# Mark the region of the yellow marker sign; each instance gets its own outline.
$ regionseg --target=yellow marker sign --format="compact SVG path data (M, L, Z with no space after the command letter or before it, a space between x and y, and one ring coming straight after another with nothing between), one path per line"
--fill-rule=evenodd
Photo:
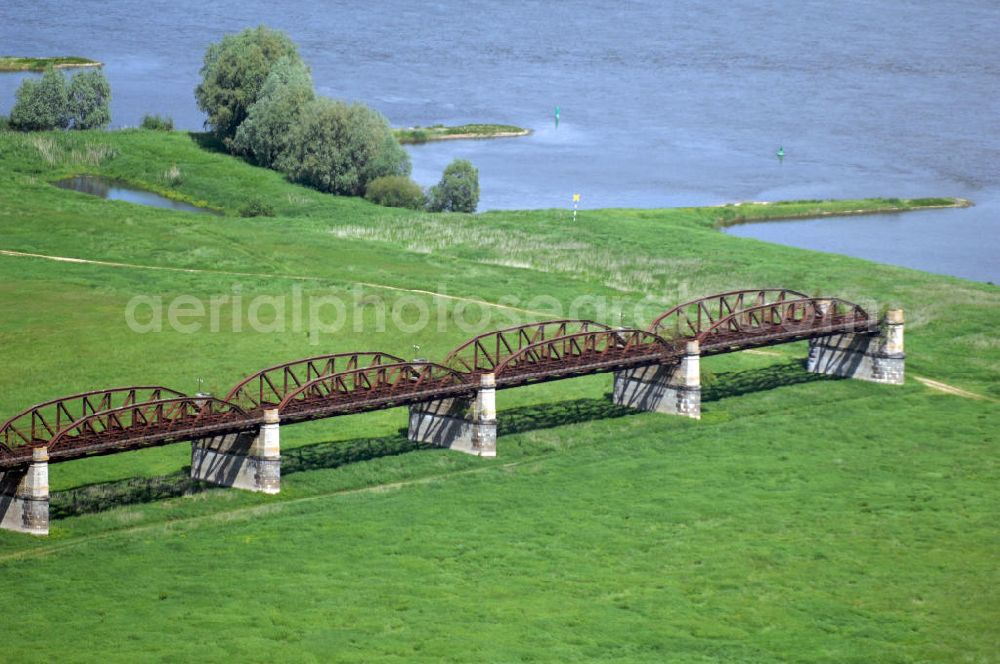
M579 202L580 200L580 194L578 193L574 193L573 196L573 202Z

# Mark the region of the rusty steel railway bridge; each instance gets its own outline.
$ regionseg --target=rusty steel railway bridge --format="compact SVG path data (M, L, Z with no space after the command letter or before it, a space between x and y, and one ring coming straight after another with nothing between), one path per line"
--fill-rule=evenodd
M263 369L240 381L224 398L202 395L190 396L162 386L132 386L101 390L59 398L28 408L0 425L0 472L29 466L35 449L44 447L49 461L56 462L257 430L265 423L265 411L276 411L280 425L474 395L484 374L493 374L496 390L589 374L678 365L694 341L701 355L712 355L803 340L848 335L871 337L879 334L880 323L860 306L837 298L814 298L789 289L756 289L717 294L683 303L661 314L647 329L615 328L588 320L558 320L530 323L482 334L459 346L439 363L407 360L384 352L346 352L307 358Z

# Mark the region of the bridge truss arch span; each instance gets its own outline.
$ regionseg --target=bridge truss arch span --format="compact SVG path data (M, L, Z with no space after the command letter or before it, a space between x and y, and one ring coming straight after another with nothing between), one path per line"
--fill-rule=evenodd
M696 338L703 354L715 354L755 347L785 343L798 340L847 333L872 333L878 330L877 321L860 305L838 298L801 298L797 299L785 299L740 310L715 321L700 331Z
M340 372L405 362L404 358L378 351L365 351L328 354L295 360L259 370L241 381L229 391L224 400L235 403L248 412L260 410L266 407L277 407L291 393L314 380Z
M472 338L450 352L441 363L457 371L468 373L494 373L500 364L523 349L534 344L579 333L612 330L610 326L590 320L560 319L524 324L484 333Z
M495 369L497 387L507 387L536 382L655 364L665 364L679 361L684 349L683 343L671 342L649 331L631 328L589 330L538 341L525 346L503 360Z
M0 426L0 460L11 458L31 458L30 448L48 444L65 428L84 417L115 408L133 406L137 404L169 398L178 398L186 396L181 392L161 386L127 386L87 392L63 397L38 404L26 409L10 418Z
M810 296L795 290L779 288L763 288L731 291L697 298L677 305L657 317L649 326L649 331L668 338L695 338L703 331L718 321L745 309L788 300L808 299Z
M282 424L335 415L363 412L455 396L471 395L475 389L468 376L449 367L430 362L412 361L351 369L316 378L288 393L277 407Z
M199 438L218 434L250 429L260 422L250 417L237 405L213 397L189 396L150 401L113 408L86 415L65 427L48 443L49 456L55 460L65 460L93 454L101 454Z

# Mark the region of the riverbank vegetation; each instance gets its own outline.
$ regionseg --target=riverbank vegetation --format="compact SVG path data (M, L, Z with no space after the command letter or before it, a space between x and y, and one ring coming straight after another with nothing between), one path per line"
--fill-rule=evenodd
M364 104L339 101L317 96L309 69L299 56L297 46L284 33L261 26L224 38L206 50L201 81L194 92L199 106L208 116L207 122L215 136L231 152L245 157L256 164L282 172L292 181L332 194L364 196L370 183L383 179L379 189L368 200L399 200L398 196L388 196L385 178L408 178L411 171L410 159L384 116ZM478 180L474 199L478 200ZM407 197L408 206L414 197Z
M282 32L260 26L224 38L208 48L195 95L199 106L208 116L206 123L215 135L232 153L244 155L259 165L279 170L294 181L327 193L362 196L369 182L379 177L410 174L409 156L398 144L385 117L365 105L316 97L308 68L299 56L297 46Z
M41 72L51 68L101 67L102 63L87 58L71 56L49 57L28 57L0 56L0 72L36 71Z
M427 210L433 212L457 212L470 213L476 211L480 194L478 171L468 160L456 159L446 167L439 183L430 188L428 193Z
M158 114L147 114L143 116L140 124L140 128L149 130L164 131L174 131L174 123L172 118L168 116L162 116Z
M466 124L454 126L446 126L438 124L428 127L415 127L394 129L394 133L401 144L419 144L433 141L463 139L476 139L518 137L530 135L531 131L514 125L492 124Z
M365 199L375 204L387 207L394 207L420 210L424 208L426 204L425 194L419 185L406 176L388 176L375 179L366 187Z
M75 74L68 81L61 71L48 68L40 80L24 79L16 93L16 99L9 118L9 127L22 131L36 131L56 129L88 130L107 127L110 122L110 109L111 91L107 79L101 70L95 69Z
M0 367L0 418L56 396L113 385L154 384L217 394L258 368L306 356L363 348L438 359L471 335L456 322L484 319L490 327L570 313L614 325L644 325L669 305L695 296L749 286L783 286L906 310L907 371L983 396L977 400L933 391L912 380L900 387L822 378L804 372L805 343L704 359L716 381L705 389L701 422L611 407L607 374L499 392L498 460L479 459L407 442L405 408L282 428L282 493L276 497L208 487L189 481L190 447L183 444L50 466L54 520L47 540L0 531L0 583L15 610L0 623L5 656L13 661L170 659L387 660L578 660L854 662L989 661L995 651L998 471L994 460L1000 426L1000 288L953 278L728 236L715 230L720 208L582 210L546 210L434 215L321 193L202 145L201 134L129 130L0 134ZM49 181L86 172L152 185L175 163L184 167L177 194L227 211L221 218L143 207L57 189ZM133 333L122 315L132 297L180 297L226 297L219 329ZM304 298L338 296L346 306L337 332L296 331L292 306L275 315L285 331L252 332L246 306L255 296L290 300L297 288ZM254 195L273 205L274 218L238 218L239 209ZM419 304L443 318L443 325L415 326ZM381 306L390 312L385 331L377 326ZM391 324L394 307L408 330ZM789 211L775 203L765 215Z

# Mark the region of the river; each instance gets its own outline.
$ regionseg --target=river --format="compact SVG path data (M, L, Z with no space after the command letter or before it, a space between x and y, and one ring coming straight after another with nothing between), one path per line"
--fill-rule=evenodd
M80 0L69 7L53 0L6 0L0 8L0 50L12 55L79 55L104 61L113 92L113 126L135 126L145 112L171 115L180 128L200 129L203 118L192 98L204 49L223 34L261 23L286 31L299 44L321 94L369 102L398 126L435 123L496 122L527 126L536 132L529 138L438 143L410 148L417 182L431 185L451 158L469 158L481 169L482 209L569 207L576 192L583 208L697 205L737 201L823 198L957 196L973 199L976 207L906 215L743 226L729 232L981 280L1000 281L1000 63L994 39L1000 24L1000 5L993 0L914 2L909 0L827 1L639 2L487 2L450 0L421 5L397 0L375 3L272 2L223 0L191 6L174 2ZM0 112L8 111L21 74L0 76ZM558 129L552 120L555 106L562 108ZM787 153L782 163L773 156L780 145Z

